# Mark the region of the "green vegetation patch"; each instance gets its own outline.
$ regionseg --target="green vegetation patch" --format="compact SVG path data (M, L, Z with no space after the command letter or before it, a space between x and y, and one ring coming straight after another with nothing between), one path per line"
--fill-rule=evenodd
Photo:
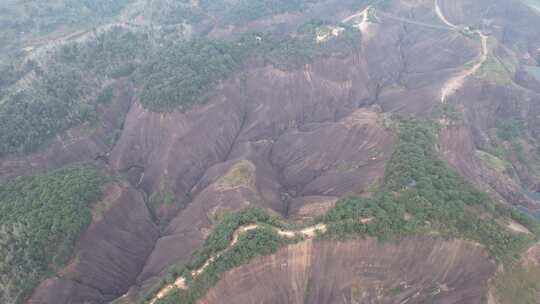
M536 59L537 63L538 66L525 66L526 71L531 75L537 79L539 82L540 80L540 54L539 54Z
M536 236L540 235L540 224L524 213L493 203L486 194L477 190L461 176L448 167L446 163L438 159L436 147L439 127L435 122L412 119L407 119L400 121L397 128L399 139L396 149L387 167L383 183L371 197L349 197L341 200L327 214L316 219L314 223L326 223L327 229L320 237L340 240L369 235L385 240L420 234L432 234L448 237L473 240L483 244L496 260L506 264L516 260L521 252L534 240L534 236L512 232L502 225L500 219L510 218L523 225ZM283 224L260 209L248 209L238 213L227 213L222 221L218 224L201 251L195 254L190 265L171 270L168 282L173 282L180 275L188 279L189 286L188 290L177 290L157 303L194 303L206 294L207 290L219 281L221 274L228 270L246 263L255 256L274 253L278 247L288 243L275 236L275 230L269 229L265 232L251 232L241 236L234 250L227 251L208 267L203 274L194 279L190 275L191 271L198 269L212 256L226 249L230 243L234 232L240 226L252 223L259 223L283 228ZM168 281L164 281L146 300L150 298ZM248 245L246 240L252 240ZM239 248L245 246L246 250Z
M241 186L255 187L255 173L256 167L251 161L245 160L240 162L239 162L232 166L227 173L218 180L218 184L222 187L229 188L233 188Z
M502 120L498 121L496 127L497 133L496 133L499 138L503 140L510 141L521 136L526 128L525 122L521 120L517 119L510 119L506 120Z
M300 0L239 0L227 10L225 14L225 20L226 20L232 23L240 24L261 18L288 12L300 11L304 9L306 1Z
M258 256L265 256L275 253L281 246L286 245L288 241L279 235L273 228L267 227L263 227L253 230L251 230L239 236L238 241L235 245L220 256L204 270L202 274L192 281L188 290L183 290L177 289L168 296L163 299L158 300L156 304L170 304L174 303L193 304L206 295L207 291L218 283L222 275L227 271L247 263L254 258Z
M147 50L145 46L146 36L132 33L119 28L114 28L84 43L74 43L63 46L44 67L36 64L25 65L25 73L32 75L30 85L23 87L19 90L5 95L0 101L0 155L10 153L34 151L52 137L72 127L96 118L96 98L107 75L128 64L135 64L144 57Z
M519 119L509 119L505 120L497 121L496 128L496 134L499 139L510 142L510 148L502 155L508 154L510 151L520 163L524 165L528 165L529 163L528 150L527 152L522 142L524 137L524 130L526 130L526 124L523 120Z
M238 40L237 44L248 51L264 58L275 66L283 70L298 68L313 61L313 59L320 57L342 57L350 54L358 49L361 38L361 32L354 28L344 24L334 24L324 20L312 20L300 26L294 37L276 38L271 35L259 34L251 34L245 35ZM332 36L328 39L324 41L317 41L317 37L320 32L326 29L335 27L341 29L338 36Z
M234 56L230 43L213 41L202 39L193 39L195 40L177 42L160 50L157 56L141 69L144 86L140 96L141 103L147 108L153 111L165 112L175 110L188 110L195 104L204 101L205 94L221 80L231 72L238 62L239 58Z
M432 234L448 237L473 240L483 244L496 260L507 265L516 260L521 252L540 234L540 224L524 213L493 203L485 193L479 191L437 157L436 145L439 127L435 122L412 119L400 121L398 128L399 140L396 150L387 166L383 185L370 197L351 197L340 200L327 214L316 219L314 223L326 223L327 229L320 237L340 240L369 235L385 240L420 234ZM168 283L172 283L179 276L187 277L190 287L186 290L177 290L157 303L194 303L206 294L207 290L218 282L223 272L248 262L257 255L271 254L288 242L275 235L275 229L257 230L241 235L240 240L233 250L226 251L197 278L190 278L191 271L198 269L211 257L226 249L230 243L234 232L238 227L252 223L261 223L265 225L283 228L284 224L259 209L247 209L241 212L226 214L206 242L202 250L196 253L191 263L187 266L171 270ZM512 232L502 225L500 219L510 218L524 226L536 236ZM146 300L151 298L167 281L163 281Z
M490 54L485 62L481 66L477 73L477 77L491 81L498 84L510 84L512 81L512 77L509 71L508 71L503 63L500 59Z
M134 32L118 26L79 43L75 42L66 44L52 54L48 63L38 63L31 61L0 65L0 154L21 153L35 151L53 137L75 126L96 119L96 101L106 104L110 97L109 88L98 96L102 87L110 80L131 75L136 71L142 87L141 102L148 110L166 112L175 110L186 111L194 105L205 101L217 83L227 77L245 56L262 56L280 69L297 68L320 56L338 56L348 54L356 49L360 40L360 32L346 25L333 24L344 29L338 36L322 43L316 41L317 31L332 24L319 20L305 23L293 37L279 38L269 35L249 34L232 43L199 39L188 41L167 42L164 37L151 41L147 34ZM303 9L304 1L240 1L223 2L233 20L241 20ZM76 11L88 7L114 14L120 10L123 4L114 9L99 1L95 3L77 4L70 8ZM169 2L157 1L155 10L168 10L168 4L191 10L196 9L187 1L180 1L174 5ZM200 1L200 9L211 11L220 7L219 3ZM16 82L27 75L30 84L20 85ZM151 47L159 44L159 50L152 56ZM36 4L31 1L29 7Z
M498 172L503 173L507 171L511 168L511 164L501 159L496 156L484 151L480 150L476 150L475 155L480 159L489 167L497 171Z
M144 107L156 112L183 111L189 110L193 105L205 102L218 82L227 77L239 64L242 58L249 56L262 56L279 68L296 68L320 56L338 56L348 54L357 48L361 32L341 24L344 29L339 35L324 43L316 43L317 29L329 23L322 21L312 21L302 26L295 37L277 38L270 35L248 34L233 42L214 41L203 39L196 39L188 41L169 42L163 41L164 46L159 49L156 55L149 57L151 44L146 34L138 34L122 28L116 27L82 43L71 43L61 47L59 51L52 54L53 58L44 66L31 61L19 67L11 66L1 67L8 72L1 82L9 86L25 75L31 75L31 84L15 91L4 87L0 93L0 154L32 152L36 150L50 139L72 127L97 119L96 105L100 103L107 104L111 98L111 88L101 89L108 79L129 76L140 66L137 78L143 88L139 99Z
M439 119L447 119L451 122L458 122L463 121L463 114L456 106L456 105L449 103L439 103L434 107L433 112L432 114L434 118Z
M264 210L257 208L249 208L235 213L225 213L222 220L217 224L201 249L194 253L190 262L186 265L176 265L171 268L166 278L153 288L144 300L149 301L164 285L173 283L178 276L183 276L189 280L190 286L188 293L175 292L157 303L191 303L205 294L207 289L216 284L221 274L227 270L238 266L258 255L262 255L266 252L272 253L277 249L279 244L284 244L281 239L276 239L275 230L267 229L251 231L249 237L240 236L237 244L231 250L226 252L214 263L221 263L210 267L194 280L191 277L191 272L201 268L209 258L227 249L231 242L236 229L242 226L255 223L277 227L285 227L276 217L268 215Z
M193 105L205 103L216 84L231 74L245 56L256 56L263 57L276 66L283 69L296 68L312 61L315 57L326 56L338 56L348 54L358 46L360 32L350 27L343 25L344 30L336 37L325 43L316 43L317 28L329 24L323 21L312 21L299 28L297 37L277 38L271 35L251 33L238 38L235 42L216 41L204 39L198 39L176 42L164 47L140 70L138 79L143 86L140 100L144 107L152 111L163 112L178 111L188 111Z
M399 140L396 150L387 166L383 185L380 190L370 198L351 197L340 201L323 219L328 225L327 237L342 239L361 234L371 235L383 239L395 238L401 236L435 232L444 236L469 239L482 243L498 261L512 260L532 241L532 237L522 234L513 233L497 222L497 218L510 217L524 225L531 231L539 232L537 222L520 212L508 210L491 202L487 195L477 190L438 158L435 146L437 136L438 126L432 122L415 120L403 120L398 128Z
M102 104L109 104L111 103L114 96L114 90L113 86L108 86L103 89L103 91L97 96L96 101L97 103Z
M540 292L540 267L536 266L531 266L513 265L497 275L494 282L495 290L495 294L499 304L534 304L538 303L538 295Z
M12 51L25 43L37 38L46 39L45 35L50 33L59 35L68 29L72 31L79 28L82 29L86 27L94 26L113 17L117 16L131 0L56 0L52 1L34 0L6 0L0 2L0 41L4 42L0 49L3 51Z
M262 18L283 13L300 11L306 8L306 1L302 0L199 0L197 5L193 5L193 1L183 0L177 1L159 0L155 0L148 8L145 12L148 18L165 25L175 25L185 23L198 23L205 19L214 21L216 26L224 26L228 24L243 25L248 22Z
M100 196L101 177L96 168L88 166L77 166L54 171L47 174L25 177L21 177L0 187L0 302L9 304L16 303L22 303L25 298L44 276L51 274L55 269L65 264L71 256L73 247L80 234L89 224L92 218L91 207L92 203L98 200Z

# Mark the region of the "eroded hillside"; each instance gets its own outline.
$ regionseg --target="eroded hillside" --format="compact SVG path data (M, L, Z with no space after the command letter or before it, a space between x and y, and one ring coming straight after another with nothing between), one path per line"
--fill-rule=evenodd
M426 303L483 303L484 299L504 304L525 289L540 292L536 269L520 272L516 261L536 240L540 231L533 218L540 209L540 80L535 72L540 62L540 25L540 15L527 3L519 1L415 0L373 1L159 1L150 8L146 1L128 1L104 19L88 21L96 30L83 30L39 43L21 38L12 47L29 47L22 54L8 54L15 59L0 83L0 201L38 202L40 196L22 198L25 187L10 188L17 176L41 176L81 162L98 170L103 178L101 197L88 200L92 218L82 223L82 234L72 242L62 263L44 267L27 285L17 285L3 269L11 260L1 264L0 299L7 303L203 303ZM8 238L24 221L12 218L0 231L0 241L16 250L28 246ZM325 225L325 234L294 234L313 225ZM256 223L265 229L249 229L235 236L235 228ZM40 228L41 233L59 232L55 223ZM68 201L57 191L46 195L53 201ZM241 209L264 213L242 218ZM210 272L198 271L206 264Z

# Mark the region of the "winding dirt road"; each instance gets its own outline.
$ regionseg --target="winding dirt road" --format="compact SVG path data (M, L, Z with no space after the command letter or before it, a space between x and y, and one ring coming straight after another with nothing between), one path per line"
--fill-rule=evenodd
M434 0L435 11L440 20L444 23L450 27L455 28L457 28L457 26L448 21L448 20L444 15L438 3L438 0Z
M254 230L261 226L257 224L251 224L237 228L233 235L231 242L227 248L208 259L199 269L192 271L191 276L195 278L204 272L203 271L224 253L236 244L241 234ZM284 230L274 227L273 228L280 236L291 239L297 236L301 236L307 239L314 238L318 232L324 233L328 227L324 224L320 224L297 230ZM149 303L154 304L158 300L163 298L169 294L175 289L187 289L188 287L185 277L178 277L174 283L167 285L161 289ZM366 219L360 221L365 224ZM368 219L369 222L372 219Z
M448 97L456 93L464 84L467 78L475 74L487 60L489 51L488 46L488 37L479 30L470 32L480 37L481 47L481 51L476 63L470 68L462 71L448 80L441 89L441 103L445 103ZM450 22L443 13L439 5L438 0L434 0L435 11L440 20L445 24L452 28L459 30L458 26Z
M441 103L445 103L448 97L456 93L461 88L462 88L467 78L475 74L487 60L489 51L488 44L488 37L479 30L474 31L469 31L470 34L477 35L480 37L481 48L480 53L473 66L463 70L456 74L446 81L441 89ZM459 32L468 31L454 24L447 19L439 5L438 0L434 0L434 9L436 14L445 26L430 24L397 16L388 13L377 11L377 16L397 21L430 28L442 30L450 30ZM349 22L357 18L362 17L362 21L356 25L361 29L362 33L367 30L368 20L368 13L370 8L369 7L342 20L343 23Z

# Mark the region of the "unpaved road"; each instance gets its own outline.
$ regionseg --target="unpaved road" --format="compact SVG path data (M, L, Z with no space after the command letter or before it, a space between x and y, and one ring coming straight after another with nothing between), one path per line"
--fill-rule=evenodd
M197 270L192 271L191 275L194 278L200 275L205 269L225 252L234 246L238 241L240 235L249 231L254 230L261 226L257 224L250 224L237 228L228 247L222 251L211 257ZM324 224L320 224L297 230L284 230L274 227L273 228L280 236L291 239L297 236L301 236L307 239L314 238L318 232L325 232L328 227ZM167 285L160 290L150 302L150 304L154 304L158 300L163 298L177 288L182 289L187 289L186 279L183 277L178 277L174 283ZM361 222L365 223L362 219Z
M450 78L444 85L441 89L441 103L445 103L448 97L452 95L458 91L464 84L467 78L475 74L485 62L488 58L488 37L479 30L477 30L470 33L476 34L480 37L481 47L480 55L476 61L477 61L471 68L464 70ZM443 13L438 3L438 0L434 0L435 11L440 20L445 24L452 28L457 30L460 28L458 26L450 22Z
M434 0L435 11L440 20L444 23L450 27L455 28L457 28L457 26L448 21L448 20L444 15L442 12L438 3L438 0Z

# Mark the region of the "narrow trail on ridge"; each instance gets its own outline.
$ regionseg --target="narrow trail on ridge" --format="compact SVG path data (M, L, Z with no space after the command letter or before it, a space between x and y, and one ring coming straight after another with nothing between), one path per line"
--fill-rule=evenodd
M445 103L448 97L454 94L464 85L467 78L475 74L487 60L489 51L488 48L488 37L479 30L476 30L470 33L479 35L481 44L481 50L478 58L476 63L470 68L462 71L456 75L447 80L441 89L441 103ZM439 5L438 0L434 0L435 11L437 15L442 22L455 30L459 30L458 26L450 22L443 13Z
M191 277L195 278L203 273L206 268L228 250L238 243L240 235L245 233L262 227L258 224L250 224L237 228L234 232L230 243L227 248L211 257L198 269L191 271ZM297 236L300 236L309 239L314 238L318 232L324 233L327 228L326 224L320 224L297 230L284 230L274 227L272 227L276 232L280 236L291 239ZM154 304L160 299L164 298L177 288L180 289L188 289L188 285L185 277L178 277L174 283L164 286L149 303ZM360 221L364 223L372 219L365 219Z
M435 11L440 20L444 23L450 27L455 28L457 28L457 26L450 22L448 20L444 15L438 3L438 0L434 0L435 7Z

